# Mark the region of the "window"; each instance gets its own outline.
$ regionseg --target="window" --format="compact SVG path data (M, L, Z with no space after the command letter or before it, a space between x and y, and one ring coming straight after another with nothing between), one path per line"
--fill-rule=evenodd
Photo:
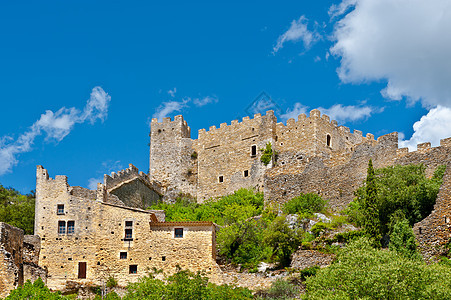
M327 133L326 142L327 146L330 147L331 145L331 136L328 134Z
M64 215L64 204L58 204L57 207L57 214L60 215Z
M137 274L137 265L129 265L129 274Z
M245 170L243 173L244 177L248 177L249 175L249 170Z
M124 240L133 240L133 221L125 221L125 236Z
M120 259L127 259L127 252L120 252Z
M257 152L257 147L256 145L252 145L251 148L251 155L252 157L256 156Z
M67 224L67 234L74 234L75 228L75 221L68 221Z
M222 183L224 181L224 177L223 176L219 176L218 181L219 179L219 183Z
M58 221L58 234L65 234L66 232L66 222L64 221Z
M183 238L183 228L175 228L174 231L175 231L174 234L175 238Z
M162 256L162 261L166 261L166 256Z

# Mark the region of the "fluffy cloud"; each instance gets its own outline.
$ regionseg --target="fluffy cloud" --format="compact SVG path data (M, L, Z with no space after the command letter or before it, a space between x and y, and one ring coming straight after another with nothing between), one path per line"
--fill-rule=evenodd
M180 112L183 108L187 107L187 103L188 103L190 99L184 99L180 101L170 101L164 102L158 107L153 115L153 118L157 118L160 122L165 117L166 117L175 112Z
M420 143L427 142L431 142L432 146L438 146L440 143L440 139L451 136L451 109L443 106L439 106L435 108L430 110L427 115L423 116L422 118L413 125L414 132L409 140L403 140L403 136L401 133L400 135L399 147L408 147L410 151L416 150L416 145Z
M188 108L191 103L198 107L201 107L211 103L216 103L220 100L214 96L207 96L202 98L196 98L192 99L191 97L186 97L179 101L175 100L166 101L159 105L155 111L152 117L155 118L162 122L162 118L169 116L176 112L181 112L184 108ZM168 93L173 99L177 91L175 87L173 90L169 90Z
M286 42L295 42L302 41L305 49L308 49L316 42L321 38L319 34L315 31L310 31L308 28L308 24L307 20L305 16L301 16L298 20L293 20L289 29L281 35L279 37L276 44L273 49L273 55L280 50Z
M88 121L92 124L99 119L103 122L107 115L109 104L111 97L100 87L95 87L92 91L89 99L82 112L74 108L62 108L55 112L48 110L29 128L29 130L22 134L15 140L9 137L3 137L0 141L0 175L4 174L12 169L12 167L18 163L17 156L22 153L31 151L35 139L45 133L45 141L54 140L59 142L71 132L75 124Z
M193 99L193 102L196 106L201 107L211 103L217 103L218 101L219 100L215 97L207 96L203 98L197 98Z
M370 117L374 113L378 113L384 110L381 108L376 108L369 106L359 105L361 106L348 105L350 106L345 106L341 104L336 104L328 108L318 107L322 114L326 114L332 119L342 124L348 122L352 122ZM281 115L281 119L285 121L291 118L297 119L298 115L303 113L308 114L308 107L303 105L300 103L296 103L292 109L288 109L286 113Z
M413 102L421 100L425 107L432 108L438 105L451 107L451 61L450 57L451 49L451 2L446 0L345 0L339 4L331 7L330 12L333 19L338 17L333 34L334 44L330 50L332 54L341 59L341 64L338 70L338 74L341 80L346 83L359 83L363 82L387 80L387 87L381 91L384 97L398 101L404 97Z
M111 172L120 170L124 169L123 166L119 160L115 161L111 160L103 161L101 167L97 172L100 176L88 179L88 185L87 183L88 188L92 190L96 190L97 188L97 184L99 183L103 183L103 174L110 174Z

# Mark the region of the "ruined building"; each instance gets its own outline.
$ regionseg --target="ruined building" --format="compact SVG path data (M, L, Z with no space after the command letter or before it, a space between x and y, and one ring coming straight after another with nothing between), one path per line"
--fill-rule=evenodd
M372 134L363 135L358 129L353 132L316 110L311 110L309 117L302 113L297 120L289 119L286 125L278 121L271 110L263 116L259 114L226 124L199 131L197 139L191 139L191 130L183 117L165 118L160 123L156 118L151 121L150 146L150 167L147 175L132 165L124 170L104 176L104 181L94 190L69 185L66 176L56 176L53 180L42 166L37 166L36 207L34 246L38 238L40 245L35 247L36 264L47 272L47 284L54 289L62 289L70 282L102 285L111 277L115 277L121 285L135 281L149 269L155 268L173 272L177 265L194 271L204 270L217 279L222 275L215 262L215 225L209 222L165 222L165 212L146 210L150 205L159 201L172 201L181 194L190 195L199 202L231 193L240 188L253 188L264 192L266 202L282 203L302 193L315 192L329 200L330 209L338 212L352 201L354 192L365 179L368 160L372 159L375 167L424 163L428 177L440 165L449 165L451 158L451 138L442 140L439 147L433 147L428 143L418 145L417 151L409 152L407 148L398 148L398 133L383 135L376 140ZM428 257L433 255L450 239L451 197L451 169L447 168L434 210L429 217L415 225L414 229L424 254ZM5 242L5 234L2 228L0 239L0 278L4 278L4 274L15 274L11 282L0 283L10 287L23 282L21 250L26 244L18 240L17 245ZM272 159L267 165L261 161L262 151L268 145L272 149ZM10 234L20 234L9 228Z

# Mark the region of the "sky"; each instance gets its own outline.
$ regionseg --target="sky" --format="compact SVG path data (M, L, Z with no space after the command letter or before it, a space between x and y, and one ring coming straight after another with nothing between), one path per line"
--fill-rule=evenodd
M94 188L103 178L103 174L124 169L131 163L146 173L149 167L149 134L151 118L171 117L182 114L190 126L193 138L197 138L197 130L273 109L280 122L317 108L342 125L379 136L396 131L400 133L400 145L414 151L418 143L429 142L438 147L441 138L451 137L451 2L447 0L404 0L266 1L79 1L0 1L0 184L27 193L35 188L35 165L43 165L51 175L68 175L70 185Z

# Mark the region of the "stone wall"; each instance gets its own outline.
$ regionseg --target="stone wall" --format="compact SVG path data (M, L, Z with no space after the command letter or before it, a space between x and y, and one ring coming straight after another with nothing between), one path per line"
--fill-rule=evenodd
M6 297L12 289L14 289L19 285L23 283L23 260L22 256L23 238L24 234L22 229L17 228L5 223L0 222L0 297Z

